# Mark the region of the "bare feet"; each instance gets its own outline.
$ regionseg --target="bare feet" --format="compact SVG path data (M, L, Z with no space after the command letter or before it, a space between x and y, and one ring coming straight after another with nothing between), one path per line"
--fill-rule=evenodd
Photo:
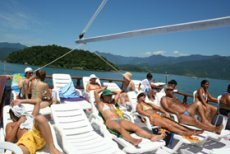
M138 144L140 144L142 140L143 139L133 139L131 142L133 145L138 146Z
M50 151L51 154L64 154L64 153L59 151L55 148L52 148Z
M165 138L166 134L167 133L163 132L159 135L151 135L153 136L149 139L152 141L157 141L161 140Z

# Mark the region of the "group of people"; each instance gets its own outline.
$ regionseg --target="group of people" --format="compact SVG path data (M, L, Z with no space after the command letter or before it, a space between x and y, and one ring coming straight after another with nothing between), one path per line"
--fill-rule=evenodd
M35 154L38 150L42 149L46 144L51 154L60 154L61 152L54 147L54 142L52 136L51 130L46 118L42 115L39 115L39 111L40 109L51 105L53 102L51 91L47 83L45 83L46 73L44 70L37 70L34 76L32 68L28 67L25 70L25 78L18 81L18 86L20 90L18 95L15 100L11 101L11 107L9 111L10 116L13 122L9 122L6 126L6 131L5 140L11 142L16 143L20 147L24 154ZM25 107L21 104L33 104L34 106L32 113L32 115L26 112ZM11 74L6 76L9 78L12 78Z
M105 125L110 129L114 130L118 132L128 141L136 145L142 141L131 137L128 132L130 131L136 133L140 136L154 140L162 139L166 134L156 135L150 135L135 124L128 121L123 118L117 110L116 106L121 106L122 104L119 99L127 96L127 92L132 91L139 91L137 98L137 102L136 111L140 114L148 117L152 125L159 126L159 127L178 134L184 136L188 136L201 134L204 130L219 134L220 134L223 128L223 124L215 125L211 123L212 119L219 113L216 107L208 104L208 100L209 101L217 102L217 99L212 96L208 91L209 82L206 80L201 81L201 87L197 91L195 97L195 101L189 105L187 103L185 106L185 98L182 102L174 96L174 92L179 92L176 90L177 82L174 80L169 81L165 87L161 89L152 83L152 74L150 73L146 74L146 79L142 80L137 90L134 83L132 80L132 75L129 71L123 74L123 82L120 91L113 92L107 89L107 87L103 87L96 82L97 77L93 75L95 78L90 80L87 86L87 91L94 90L95 94L96 101L95 101L99 111L102 115L105 121ZM220 105L225 107L224 111L229 113L230 102L229 99L229 86L228 91L222 96ZM146 101L146 97L148 97L150 101L155 100L159 100L160 106L155 105ZM194 130L180 124L185 124L195 126L201 130ZM175 113L180 123L174 121L170 115ZM125 102L129 101L128 97L126 97ZM200 118L198 118L194 115L199 115ZM99 93L102 93L100 98ZM91 89L88 87L94 87Z
M124 119L118 107L127 107L127 104L131 103L127 94L130 91L139 91L137 95L137 105L135 110L140 114L148 117L151 123L170 132L173 132L183 136L188 136L201 134L205 130L219 134L223 128L223 125L214 126L211 122L214 117L218 112L217 108L208 104L208 101L212 101L217 102L217 99L212 96L208 91L209 82L206 80L201 81L201 86L197 91L194 102L187 106L173 95L176 90L177 82L174 80L169 81L167 85L163 88L159 86L154 85L152 81L153 77L151 73L146 74L146 79L141 81L137 89L132 79L132 75L129 71L123 74L123 81L120 90L114 91L110 91L107 86L101 86L97 81L97 76L93 74L90 75L89 83L86 86L86 92L94 91L95 103L105 122L105 125L110 129L120 133L123 138L137 147L142 140L131 136L129 132L133 132L140 136L153 141L161 140L166 136L165 131L162 131L156 135L144 130L136 124ZM38 114L41 107L42 108L51 105L53 102L51 91L47 83L44 82L46 75L45 70L38 70L34 77L32 68L25 68L25 78L20 81L18 85L20 89L20 97L12 102L12 107L10 110L10 115L13 122L7 124L6 131L6 141L16 142L23 151L25 153L34 153L43 147L46 142L51 153L60 153L54 146L50 129L46 120L43 116ZM222 96L220 106L224 114L229 116L230 100L230 84L227 90ZM31 117L28 116L21 104L23 103L30 104L34 104L34 109ZM201 129L199 130L194 130L179 124L181 123L191 125ZM146 97L151 101L157 100L160 105L155 105L146 101ZM178 117L179 123L174 121L171 114L174 114ZM200 119L196 118L197 113L200 117Z

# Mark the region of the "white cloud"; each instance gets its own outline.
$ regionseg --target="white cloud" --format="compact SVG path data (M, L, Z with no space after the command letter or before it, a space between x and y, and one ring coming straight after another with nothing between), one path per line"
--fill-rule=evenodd
M173 56L178 57L183 56L187 56L188 54L183 52L177 51L178 50L174 51L173 52Z
M166 53L166 51L160 50L158 51L151 51L143 53L147 56L156 55L165 55Z

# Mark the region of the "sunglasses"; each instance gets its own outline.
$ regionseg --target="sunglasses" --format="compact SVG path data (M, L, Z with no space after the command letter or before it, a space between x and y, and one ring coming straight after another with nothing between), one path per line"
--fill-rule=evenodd
M32 72L27 72L27 74L32 75L34 73Z

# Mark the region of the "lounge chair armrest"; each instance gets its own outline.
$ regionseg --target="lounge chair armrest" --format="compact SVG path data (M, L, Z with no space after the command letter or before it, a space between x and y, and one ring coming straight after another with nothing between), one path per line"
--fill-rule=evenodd
M133 116L131 112L124 112L123 110L123 114L124 118L125 119L134 123L134 120Z
M77 93L81 96L83 95L81 90L79 89L75 89Z

